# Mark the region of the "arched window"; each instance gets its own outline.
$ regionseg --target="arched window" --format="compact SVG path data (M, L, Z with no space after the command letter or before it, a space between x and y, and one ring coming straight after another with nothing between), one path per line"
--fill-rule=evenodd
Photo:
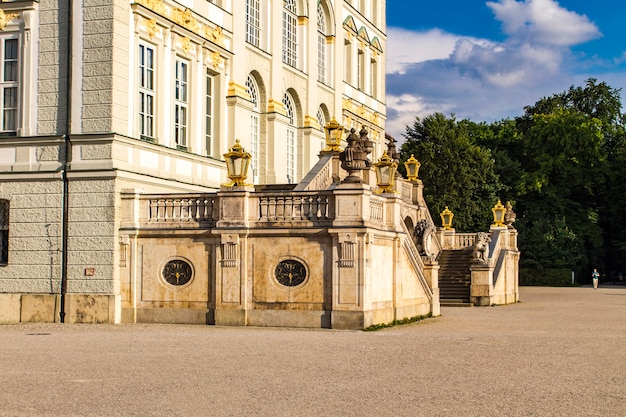
M283 10L282 29L282 58L283 62L293 67L297 67L297 27L296 0L283 0L284 4Z
M294 183L295 181L297 148L296 147L296 117L294 101L290 94L286 92L283 98L283 102L289 121L289 125L287 129L286 148L287 152L286 159L287 167L286 171L288 183Z
M0 265L5 265L8 263L9 221L9 200L0 200Z
M322 6L321 2L318 2L317 9L317 18L318 40L318 81L326 84L327 61L326 26L326 18L324 10Z
M326 117L324 113L324 110L321 105L318 109L317 114L317 119L320 126L323 129L326 124L327 124Z
M249 95L253 104L253 110L251 114L250 124L251 146L252 161L251 162L252 168L253 182L258 184L260 173L260 121L259 113L260 109L259 92L258 86L254 77L250 74L247 78L246 82L247 92Z

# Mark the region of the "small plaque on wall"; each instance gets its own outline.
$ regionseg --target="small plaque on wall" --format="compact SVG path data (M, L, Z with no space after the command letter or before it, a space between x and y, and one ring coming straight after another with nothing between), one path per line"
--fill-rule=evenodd
M85 273L84 271L85 276L94 276L95 274L95 268L85 268Z

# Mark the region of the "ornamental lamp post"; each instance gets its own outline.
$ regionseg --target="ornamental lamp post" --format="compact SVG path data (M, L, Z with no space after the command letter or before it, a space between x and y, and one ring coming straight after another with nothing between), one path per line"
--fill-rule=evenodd
M452 228L452 220L454 215L452 211L449 210L448 206L445 206L445 208L440 214L442 221L442 226L444 230L451 230Z
M378 194L385 192L394 192L394 188L395 174L397 168L397 164L388 154L386 150L385 150L379 160L375 163L373 165L375 169L377 180L377 184L380 189L375 192Z
M343 134L343 127L338 123L334 117L329 123L324 126L326 142L326 147L323 151L341 152L340 146Z
M240 144L239 139L236 139L235 145L229 149L229 152L224 154L227 168L228 177L233 183L226 185L230 187L235 186L244 186L247 177L247 173L251 158L251 154L245 151L245 150Z
M413 182L418 181L418 174L421 163L416 159L415 158L413 154L411 154L411 157L405 162L404 163L406 169L408 182L409 181Z
M501 202L499 198L497 203L492 209L493 214L494 218L494 222L493 226L499 227L504 226L504 218L506 211L506 209Z

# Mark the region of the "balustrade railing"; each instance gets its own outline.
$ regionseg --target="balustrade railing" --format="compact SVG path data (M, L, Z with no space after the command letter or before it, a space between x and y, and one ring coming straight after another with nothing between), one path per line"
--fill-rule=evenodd
M189 222L212 223L215 221L216 197L198 196L183 196L175 198L148 198L148 222Z
M455 238L454 245L454 249L461 249L471 247L475 245L477 235L474 233L455 233L454 240Z
M314 194L278 195L263 196L259 197L259 220L264 221L305 221L328 220L331 215L329 207L329 195L316 193Z
M375 223L384 224L384 202L377 199L371 198L369 206L370 206L370 220Z

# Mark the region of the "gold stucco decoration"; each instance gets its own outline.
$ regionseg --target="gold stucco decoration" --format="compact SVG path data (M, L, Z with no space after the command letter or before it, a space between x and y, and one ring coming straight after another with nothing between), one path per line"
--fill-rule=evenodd
M342 109L351 113L357 115L361 118L366 120L378 127L382 127L381 122L379 115L376 111L372 111L367 108L363 105L358 106L351 100L353 99L345 98L342 101ZM352 120L348 116L348 121ZM351 122L348 122L344 125L347 125Z
M18 16L18 13L5 13L1 8L0 11L0 30L4 30L6 26L7 25Z
M155 12L161 16L171 20L180 26L185 28L207 39L216 44L223 46L224 40L226 36L221 27L217 26L213 28L206 24L199 22L194 16L193 12L189 8L181 9L165 4L162 0L136 0L136 2Z
M210 54L214 69L216 69L223 63L223 59L218 51L215 51Z
M160 30L157 24L155 19L145 20L145 25L148 35L152 40L156 34L160 32Z
M170 9L164 4L162 0L139 0L138 3L142 4L151 10L162 16L166 17L170 17Z
M192 44L191 41L189 37L183 37L181 40L181 45L183 50L187 55L192 48Z
M204 36L212 42L218 45L222 45L224 40L225 36L221 27L219 26L214 27L216 28L211 28L207 26L204 29Z

